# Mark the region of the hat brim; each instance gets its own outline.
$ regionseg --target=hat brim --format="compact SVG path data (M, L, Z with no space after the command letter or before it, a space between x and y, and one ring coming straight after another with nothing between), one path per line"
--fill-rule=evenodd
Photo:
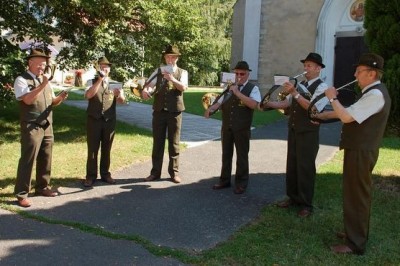
M238 68L234 68L231 70L245 70L250 72L253 70L249 69Z
M46 59L50 58L50 56L40 55L29 55L25 58L28 59L36 57L46 58Z
M323 68L325 68L325 65L324 64L312 59L304 59L299 61L302 63L304 63L306 61L310 61L315 63L319 65Z
M352 65L355 67L362 66L366 66L366 67L374 69L379 71L384 72L384 70L379 68L374 67L366 64L356 64Z

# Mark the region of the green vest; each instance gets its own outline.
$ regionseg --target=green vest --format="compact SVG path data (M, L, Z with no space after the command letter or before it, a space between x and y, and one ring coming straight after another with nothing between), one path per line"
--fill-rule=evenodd
M222 128L225 129L231 128L233 131L237 131L245 129L250 129L253 117L254 110L246 106L239 98L232 94L232 96L221 106L223 122ZM249 97L255 85L249 82L241 89L241 93L248 97Z
M368 118L360 124L355 121L348 123L343 124L340 144L340 148L343 149L369 150L370 151L379 149L380 143L382 139L386 126L387 121L389 116L391 103L391 99L387 90L386 86L383 84L379 84L372 87L362 94L364 95L367 92L372 89L378 89L382 92L385 102L382 110Z
M104 118L106 121L110 119L116 119L116 98L113 93L113 92L108 89L108 85L103 82L100 86L96 94L88 101L87 114L92 117L96 119ZM96 79L94 79L92 84L96 83Z
M183 92L175 88L174 84L169 84L168 80L163 79L161 73L158 73L157 79L156 86L157 93L154 94L153 110L157 111L166 110L170 112L181 112L185 110L183 98ZM182 75L183 69L179 68L173 73L174 78L180 81Z
M42 92L38 94L35 100L32 104L28 105L22 101L19 101L20 109L20 121L30 122L34 122L39 125L44 126L49 123L52 124L52 109L53 93L51 87L47 85ZM38 86L41 81L34 79L27 71L21 75L28 83L28 87L32 89Z

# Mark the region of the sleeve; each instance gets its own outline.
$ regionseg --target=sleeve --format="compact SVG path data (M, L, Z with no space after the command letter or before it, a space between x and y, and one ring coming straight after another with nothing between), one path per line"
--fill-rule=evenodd
M259 89L258 86L254 86L249 96L252 99L259 103L261 102L261 94Z
M183 83L187 88L188 86L188 72L185 70L183 70L181 75L180 82Z
M368 118L382 110L385 101L383 95L379 89L373 89L364 95L355 103L347 108L346 109L351 116L360 124Z
M155 78L146 86L153 87L156 85L157 78ZM156 69L149 77L147 80L151 80L149 79L153 78L153 76L157 75L158 69Z
M19 101L21 100L21 97L28 93L29 93L30 89L26 80L22 76L18 76L15 81L14 84L14 90L16 99Z

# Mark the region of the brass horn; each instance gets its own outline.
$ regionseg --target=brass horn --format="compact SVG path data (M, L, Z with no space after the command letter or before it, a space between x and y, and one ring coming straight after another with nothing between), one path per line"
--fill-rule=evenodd
M209 93L205 93L202 97L202 104L204 109L206 110L215 103L215 101L220 95L219 93L211 92L207 92Z
M306 71L293 77L290 77L289 80L294 80L294 86L296 89L297 85L297 78L302 76L306 74L307 73ZM282 101L287 97L288 93L289 92L281 91L278 95L278 100L281 101Z
M136 78L132 79L127 82L127 86L129 87L132 94L135 98L142 98L142 91L143 91L146 78L144 77L139 77L141 78Z
M218 102L218 101L221 97L225 95L224 100L221 104L221 105L225 103L227 99L228 99L231 97L232 93L230 90L230 88L231 86L237 84L232 82L231 80L228 80L225 88L221 94L217 93L209 92L203 95L202 99L202 103L205 110L206 110L211 106ZM212 115L218 111L219 110L213 110L215 111L209 113L209 115Z
M95 69L97 73L100 77L104 77L105 75L105 73L104 72L100 70L100 65L99 67L98 61L93 61L93 66Z
M54 75L57 68L57 64L53 63L49 64L46 65L45 73L50 74L50 77L48 79L50 82L54 77Z

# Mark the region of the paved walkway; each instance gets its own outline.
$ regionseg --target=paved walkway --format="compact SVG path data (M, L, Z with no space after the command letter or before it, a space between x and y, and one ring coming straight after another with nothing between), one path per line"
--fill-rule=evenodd
M185 113L183 113L183 118L181 134L181 141L189 147L192 147L203 144L208 141L218 139L220 136L221 121L214 119L205 119L204 117ZM132 102L128 103L130 104L122 105L117 105L117 118L122 121L147 129L152 130L152 110L151 105ZM87 108L87 101L68 101L68 104L81 108Z
M287 128L285 120L253 130L249 158L251 175L248 189L244 195L234 195L232 188L214 192L211 188L217 181L221 165L220 121L205 118L184 113L182 139L190 145L181 155L181 171L183 182L177 185L169 181L166 162L164 163L162 179L157 182L144 182L143 178L147 176L151 168L151 160L130 166L112 174L117 180L117 185L106 185L100 182L92 189L84 189L79 180L66 187L58 187L61 195L55 198L31 197L33 206L23 210L30 214L43 216L50 221L66 221L97 228L117 234L145 239L156 245L184 250L191 252L209 249L226 240L236 231L259 216L264 206L284 197L285 193L286 138ZM0 209L0 265L50 264L53 257L59 265L108 265L112 264L125 265L183 265L178 260L164 257L157 257L141 246L131 241L107 238L66 226L37 221ZM151 106L142 104L132 103L126 106L118 107L118 118L126 122L150 129L151 117ZM334 123L321 126L321 143L317 163L326 162L337 150L337 144L340 131L340 123ZM80 102L68 101L69 104L84 108L85 101Z

